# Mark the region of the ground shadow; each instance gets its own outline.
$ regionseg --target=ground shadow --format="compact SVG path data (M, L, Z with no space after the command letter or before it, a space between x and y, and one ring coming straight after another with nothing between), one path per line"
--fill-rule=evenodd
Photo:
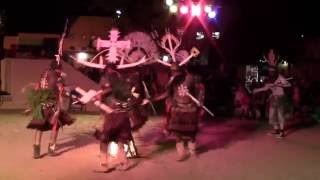
M159 124L155 125L149 129L143 132L142 136L140 138L139 136L139 141L143 142L141 149L145 149L144 150L142 157L145 158L150 159L148 158L153 158L158 155L164 153L162 152L168 151L175 148L175 139L169 134L164 133L160 122Z
M235 142L246 139L252 136L259 128L263 127L263 123L253 120L239 119L233 118L235 119L227 120L207 121L202 122L197 138L198 149L199 155L213 149L225 148ZM158 155L166 151L170 150L175 149L175 138L171 135L166 135L163 133L163 129L159 127L160 128L153 128L143 133L141 140L146 144L152 145L150 144L156 145L148 155L147 158L153 158Z
M287 124L286 129L286 135L289 135L298 131L302 129L306 129L311 128L319 124L318 123L318 122L313 119L312 118L310 115L298 115L291 118L286 121Z
M151 159L167 151L169 151L173 149L175 149L175 141L171 140L167 140L169 141L164 141L160 144L156 144L158 145L150 151L145 157L144 155L144 158L149 159Z
M226 148L232 144L236 142L250 138L261 126L260 122L253 120L247 120L234 119L226 121L221 121L217 123L211 122L204 122L197 137L198 149L198 153L201 154L214 149Z
M43 158L48 155L48 153L44 153L40 155L40 159Z
M83 132L85 133L76 134L71 136L71 137L63 139L66 141L62 143L59 143L58 141L57 148L57 150L54 156L60 156L60 155L78 148L80 148L88 145L94 143L94 138L92 134L94 134L91 132Z

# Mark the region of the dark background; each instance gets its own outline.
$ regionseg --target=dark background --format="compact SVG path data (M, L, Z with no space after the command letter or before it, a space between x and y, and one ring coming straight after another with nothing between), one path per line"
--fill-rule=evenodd
M222 34L222 38L217 42L213 44L214 48L218 51L222 59L236 63L246 63L256 61L261 52L270 47L275 47L285 56L293 56L298 44L304 38L309 38L316 37L320 34L319 21L319 16L317 3L313 1L267 0L219 0L215 2L222 7L215 22L208 25L220 30ZM61 33L64 25L65 17L72 19L78 15L89 15L114 16L115 9L119 8L124 12L123 17L129 17L132 24L139 28L143 28L149 30L151 25L157 19L162 18L167 23L171 20L163 2L159 0L67 0L36 1L34 0L25 1L15 0L2 0L0 3L0 8L5 16L5 25L4 29L6 34L14 34L17 32L34 32Z

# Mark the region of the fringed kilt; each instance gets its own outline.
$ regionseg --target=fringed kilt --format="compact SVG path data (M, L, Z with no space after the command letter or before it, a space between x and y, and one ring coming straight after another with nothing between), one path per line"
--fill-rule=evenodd
M58 121L57 124L57 128L59 128L65 125L70 125L74 123L75 119L70 116L67 112L61 111L57 114L56 113L54 107L45 107L47 108L42 108L42 114L44 118L45 119L39 119L33 118L27 126L28 129L34 129L42 131L46 131L51 130L56 120Z
M285 96L272 96L270 99L269 103L269 107L272 108L280 110L280 111L283 115L285 119L288 119L292 117L293 111L293 104L290 98L289 97L284 95Z
M171 108L169 116L169 120L168 125L167 127L169 131L174 133L178 136L194 137L198 131L198 123L199 113L197 107L193 106L187 106L183 107L179 106L175 106Z
M105 115L104 123L102 129L102 131L97 131L95 134L96 138L102 142L107 144L113 141L117 143L119 142L123 143L127 143L131 140L132 140L131 128L130 123L129 116L128 112L113 112L113 113Z
M38 119L34 117L32 119L27 126L28 129L34 129L42 131L47 131L52 129L51 120L51 119L54 114L54 107L50 107L44 108L42 106L41 110L43 118L44 119Z
M145 107L141 106L137 107L136 107L130 110L129 114L130 116L130 122L132 131L135 131L139 129L145 124L148 119L148 113Z
M71 117L69 113L64 111L60 111L58 115L58 128L66 125L70 126L71 125L75 122L75 119ZM53 124L52 120L51 123L52 124Z

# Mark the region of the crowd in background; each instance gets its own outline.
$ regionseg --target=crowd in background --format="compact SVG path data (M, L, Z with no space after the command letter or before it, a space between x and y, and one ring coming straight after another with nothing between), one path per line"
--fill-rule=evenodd
M320 81L311 81L305 78L297 77L294 74L290 81L293 86L285 90L287 100L287 104L291 111L291 117L294 121L298 121L302 124L307 123L307 124L312 121L319 120L319 116L320 104ZM256 94L252 94L253 89L262 87L265 83L257 82L253 82L250 86L246 88L244 84L240 84L235 88L234 93L234 115L245 118L256 119L262 119L266 120L268 116L268 99L270 95L270 91L262 92Z

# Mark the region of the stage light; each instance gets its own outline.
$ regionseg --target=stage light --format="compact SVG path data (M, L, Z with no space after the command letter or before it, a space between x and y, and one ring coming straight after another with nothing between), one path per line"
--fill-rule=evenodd
M162 57L162 59L164 62L168 62L169 60L169 56L165 55Z
M123 14L122 13L121 10L116 10L116 14L119 15Z
M171 5L169 9L171 13L177 13L178 9L177 5Z
M189 10L187 6L184 5L180 7L180 13L183 14L187 14Z
M89 55L87 53L83 52L79 52L78 54L77 52L77 59L81 61L85 61L88 60Z
M200 4L193 4L191 8L191 12L192 16L200 16L201 14L201 8Z
M204 37L205 37L203 32L196 32L196 39L199 40L204 39Z
M166 0L166 5L168 6L172 6L174 2L172 1L174 0Z
M213 32L212 35L213 38L219 39L220 37L220 32Z
M215 18L217 14L216 11L212 11L208 13L208 17L211 19Z
M285 67L288 66L288 62L284 60L283 59L283 64Z
M204 9L204 10L206 13L210 13L212 10L212 9L211 5L206 5Z
M120 18L122 13L121 10L117 9L119 10L116 10L116 14L118 19Z

